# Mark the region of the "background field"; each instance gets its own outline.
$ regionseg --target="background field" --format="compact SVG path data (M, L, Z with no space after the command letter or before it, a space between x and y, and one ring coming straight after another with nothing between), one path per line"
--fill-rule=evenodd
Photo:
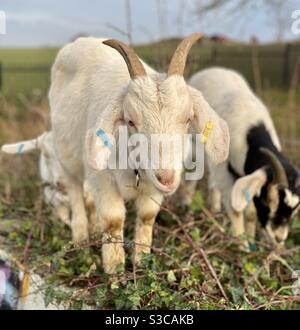
M12 98L21 93L30 98L40 96L45 96L47 92L50 81L50 68L59 49L53 48L29 49L0 49L0 64L2 68L0 75L0 89L6 97ZM238 70L244 75L253 87L259 87L254 79L253 54L253 46L244 44L229 42L220 44L208 41L205 41L195 46L191 51L186 72L187 77L193 73L203 68L216 65L220 66L224 66ZM299 55L300 47L300 43L291 43L289 44L274 44L256 47L258 67L262 88L269 89L287 89L289 88ZM170 61L171 56L179 41L178 39L171 39L144 46L137 46L136 51L145 61L158 70L165 70Z
M134 270L128 257L125 273L109 279L102 271L100 254L100 241L96 240L81 250L69 244L70 230L57 221L43 202L41 192L42 188L38 176L38 153L30 155L18 156L0 155L0 244L10 251L30 269L46 277L47 285L40 289L45 291L47 302L68 302L70 308L81 308L87 305L98 308L144 309L175 308L200 309L275 309L300 308L300 297L294 294L291 287L295 279L291 278L293 270L300 269L300 220L295 221L285 250L275 252L260 232L255 251L245 254L238 251L235 240L231 238L227 219L222 214L214 216L210 213L206 198L206 189L203 181L189 210L180 211L167 204L161 213L155 226L153 254L144 258L144 268ZM0 99L0 144L36 137L48 127L48 103L45 97L49 83L49 69L58 49L0 49L0 61L2 65L2 93ZM295 89L295 97L287 97L299 50L298 46L271 45L259 48L259 66L262 83L261 96L269 108L282 141L284 151L295 165L300 166L299 148L300 144L300 101L299 90ZM187 76L201 68L217 64L240 70L255 88L251 46L233 44L217 45L208 42L198 46L192 51L187 68ZM155 68L164 69L178 41L172 40L156 44L137 47L137 52ZM133 207L129 204L125 246L128 253L132 253L134 217ZM60 288L62 284L70 289L67 293ZM163 58L159 63L152 59Z

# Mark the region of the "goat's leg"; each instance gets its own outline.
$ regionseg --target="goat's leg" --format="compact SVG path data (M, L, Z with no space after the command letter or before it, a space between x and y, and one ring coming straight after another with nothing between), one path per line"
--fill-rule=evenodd
M150 253L151 249L152 241L153 226L155 222L156 217L160 209L160 206L162 202L162 196L157 194L150 197L145 195L141 195L135 202L137 212L137 216L135 228L135 244L134 259L134 263L139 263L141 258L141 253Z
M231 188L232 179L228 176L227 168L223 166L220 166L219 169L214 166L212 168L211 163L209 167L210 167L208 179L208 197L210 208L213 213L217 213L221 212L222 206L222 198L221 189L225 191L229 191ZM223 183L227 181L228 182L228 186Z
M62 222L71 228L71 219L70 214L71 216L70 208L69 199L66 200L66 203L62 202L64 195L61 199L62 194L51 187L46 186L44 189L44 197L45 203L52 206L52 209L55 216L59 218Z
M71 223L70 212L71 214L69 207L65 205L57 205L55 208L55 213L60 220L69 227L71 227Z
M236 212L232 207L232 203L231 199L232 193L232 189L235 182L233 176L229 173L228 168L228 163L226 162L217 166L213 165L212 163L208 162L209 168L209 189L216 187L219 192L215 191L215 203L214 207L217 209L222 205L224 205L226 212L231 222L231 226L232 236L239 239L239 245L242 250L249 250L249 245L247 241L246 236L244 218L243 212Z
M89 237L88 232L88 220L86 214L84 202L83 192L83 188L79 182L75 182L70 180L68 184L68 194L70 199L70 203L72 212L72 220L71 225L72 231L72 235L74 242L79 243L88 240Z
M242 237L244 234L245 236L245 229L243 212L237 212L233 210L230 210L228 213L231 221L232 229L232 235L235 237Z
M246 235L245 225L244 216L243 212L237 212L231 209L226 211L229 217L231 222L231 226L232 236L239 239L239 243L238 243L241 250L244 251L248 252L249 250L249 244Z
M98 227L100 232L102 235L102 259L104 270L107 274L111 274L116 273L117 267L125 264L124 239L123 234L126 211L123 198L122 198L116 185L111 179L108 174L103 172L102 176L94 176L89 186L91 187L96 207Z
M90 237L96 237L97 235L100 231L98 227L97 218L95 207L93 204L89 204L87 205L88 215L88 221L89 233Z
M97 219L96 209L94 201L92 194L88 191L85 191L85 204L88 217L88 228L90 237L96 237L99 232L100 232L98 224Z
M225 186L224 184L219 186L220 191L221 195L222 203L224 206L227 214L231 222L231 230L232 236L239 239L239 246L241 250L245 251L249 251L249 245L246 236L244 216L243 212L237 212L232 208L231 203L231 198L233 182L229 181L230 177L228 173L228 176L226 180L227 184Z
M191 204L196 191L198 181L194 180L189 180L191 181L186 180L182 180L177 195L178 193L178 198L181 205L187 207Z
M222 208L221 197L221 192L217 187L213 187L209 189L209 200L211 211L214 213L220 213Z
M250 243L254 243L255 239L256 232L256 228L257 216L255 206L253 202L251 202L247 208L246 211L246 232L249 239Z

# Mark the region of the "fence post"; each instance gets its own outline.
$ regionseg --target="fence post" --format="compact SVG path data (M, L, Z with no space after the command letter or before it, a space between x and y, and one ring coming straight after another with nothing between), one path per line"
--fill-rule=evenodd
M3 75L2 64L0 61L0 94L2 92L3 82Z
M256 42L252 42L251 49L251 58L253 73L255 90L258 95L262 95L262 84L260 68L259 64L258 47Z
M294 101L296 93L297 88L299 84L300 65L300 55L295 62L295 67L292 74L291 81L288 92L288 98L289 104L292 104Z
M212 65L216 65L217 63L218 56L217 47L218 46L214 45L212 46L211 55L211 61Z
M290 43L287 43L285 48L284 55L284 59L283 76L283 82L284 86L288 86L289 87L290 78L289 69L290 63L291 45Z

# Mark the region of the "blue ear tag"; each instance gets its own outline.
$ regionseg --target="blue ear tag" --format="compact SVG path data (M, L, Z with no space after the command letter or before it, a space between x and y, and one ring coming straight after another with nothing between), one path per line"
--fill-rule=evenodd
M23 150L25 145L23 143L21 144L20 144L16 154L19 155L21 154Z
M113 147L112 143L111 143L109 138L105 132L101 129L99 129L96 133L97 136L100 137L103 142L104 145L110 149Z
M246 189L244 190L244 194L247 204L248 205L249 205L251 201L251 197L250 192Z

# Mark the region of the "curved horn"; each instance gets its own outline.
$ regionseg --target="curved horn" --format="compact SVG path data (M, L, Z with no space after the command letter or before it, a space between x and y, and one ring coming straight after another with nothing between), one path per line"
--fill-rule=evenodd
M117 50L121 55L124 59L127 65L128 69L131 79L135 79L137 77L142 76L146 76L147 74L145 69L143 65L138 57L132 48L121 42L117 40L111 39L103 42L103 44L104 44L113 48Z
M200 33L194 33L188 37L181 41L181 42L177 48L171 60L171 62L168 70L167 77L169 77L173 75L179 75L183 76L188 54L191 48L195 42L202 38L202 34Z
M260 148L261 153L264 154L269 161L273 172L273 174L274 180L273 178L274 183L279 184L280 184L285 187L288 187L288 180L284 169L281 163L275 154L270 150L262 147L263 148Z

